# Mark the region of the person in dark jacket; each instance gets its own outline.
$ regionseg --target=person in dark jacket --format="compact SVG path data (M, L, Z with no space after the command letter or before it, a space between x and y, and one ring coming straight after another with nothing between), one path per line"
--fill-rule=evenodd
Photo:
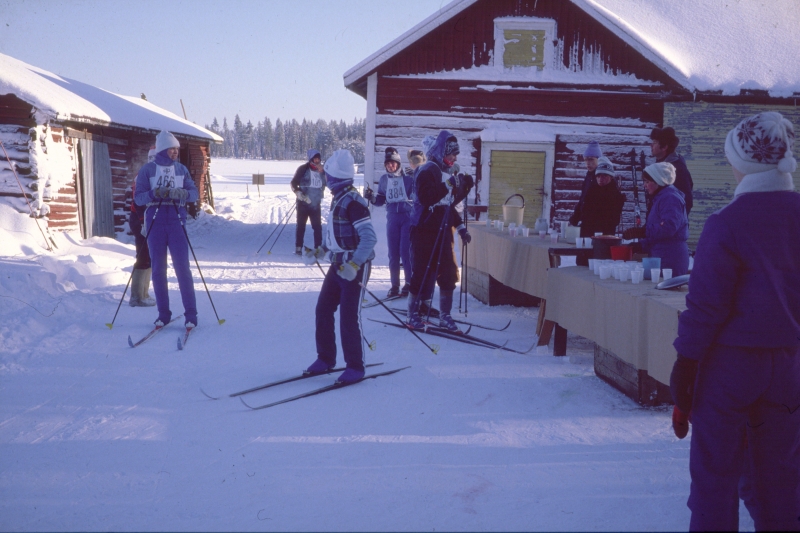
M607 235L614 235L619 224L626 196L619 191L614 175L615 173L613 165L607 157L600 157L594 172L595 178L595 184L588 189L583 206L579 211L580 217L576 225L580 224L580 237L592 237L598 232Z
M691 510L690 530L739 530L739 498L743 498L758 531L800 530L800 244L800 195L795 191L791 173L798 167L792 152L794 133L792 124L777 112L765 112L745 119L729 132L725 142L725 152L737 183L732 203L708 217L698 243L684 311L679 318L678 336L674 343L678 356L669 381L677 412L691 416L692 430L690 456L691 489L688 506Z
M595 174L599 159L603 155L598 142L593 140L588 145L583 155L585 164L587 169L587 173L582 184L579 200L572 215L569 220L569 224L573 226L578 226L582 218L582 211L585 204L585 199L589 190L595 183Z
M684 158L675 151L680 141L672 127L653 129L650 136L651 140L651 155L656 158L656 162L666 162L672 164L676 171L676 176L674 186L684 194L687 217L691 211L693 204L693 181ZM646 197L646 205L648 212L652 204L652 198Z
M661 162L650 165L644 169L642 176L645 189L648 195L653 198L653 203L647 217L645 227L629 228L623 232L623 238L628 239L639 238L642 249L653 257L661 257L661 268L672 269L673 276L685 275L688 271L689 263L689 252L687 242L689 234L687 217L683 193L674 187L675 169L670 163Z
M321 164L321 153L313 148L307 151L308 162L299 166L290 184L292 191L297 195L296 210L296 243L295 255L301 255L303 247L306 224L310 219L314 236L314 248L320 247L322 240L321 213L321 203L324 196L324 189L326 185L326 179Z
M410 236L413 208L413 176L403 172L401 159L399 154L395 148L389 146L385 151L385 165L386 173L380 177L377 193L368 187L365 191L364 196L368 201L377 206L386 205L387 233L387 238L391 287L387 295L388 298L408 295L411 276ZM400 269L401 259L404 272L404 284L401 291L400 284Z
M465 198L474 183L470 175L449 175L448 171L455 163L460 150L457 139L448 130L442 130L427 154L428 161L417 169L415 181L414 224L411 237L412 245L412 275L408 305L408 326L414 329L424 329L425 324L419 314L420 295L433 294L435 283L439 285L440 293L439 326L452 331L459 331L451 315L453 294L458 278L458 266L455 259L453 229L457 230L464 243L469 243L471 238L462 219L455 206Z
M131 293L128 305L135 307L140 306L148 307L155 306L156 302L149 294L149 289L152 270L151 266L150 253L147 243L146 237L142 232L144 220L144 209L136 209L136 202L132 201L130 206L129 219L129 226L135 239L136 259L133 269L131 284ZM155 146L148 151L148 163L155 159ZM135 198L136 190L136 179L132 186L132 197Z
M146 163L137 174L135 200L138 206L146 207L144 215L144 228L150 252L152 269L152 281L159 315L155 324L162 327L170 322L172 314L170 310L167 276L167 252L169 252L178 282L184 309L185 327L192 328L198 325L196 299L189 258L189 244L183 227L187 217L186 204L198 201L199 193L187 168L178 161L180 143L170 132L162 131L156 136L156 154L153 162Z
M346 368L336 381L340 383L358 382L365 376L363 337L361 322L361 303L365 295L367 281L377 239L371 220L368 203L353 186L354 172L354 159L348 150L342 149L333 153L324 165L328 185L333 195L325 235L325 244L313 249L308 249L304 255L304 264L313 265L329 254L331 264L325 276L316 307L316 338L317 358L305 372L309 374L327 373L335 367L336 357L335 312L339 308L341 344Z

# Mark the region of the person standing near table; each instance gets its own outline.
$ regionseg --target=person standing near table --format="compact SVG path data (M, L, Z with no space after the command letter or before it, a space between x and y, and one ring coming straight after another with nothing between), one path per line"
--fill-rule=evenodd
M593 140L588 145L583 155L587 171L586 175L582 184L580 197L573 213L569 220L569 224L573 226L578 226L582 218L582 212L585 202L586 196L589 190L595 183L595 173L599 158L603 156L598 142Z
M654 128L650 134L651 142L650 146L651 150L651 155L656 158L656 162L666 162L672 164L676 171L676 175L674 186L684 194L687 217L691 211L693 204L693 181L684 158L675 151L681 140L677 137L674 129L670 127L665 128ZM648 213L652 203L652 198L646 197L646 206Z
M326 185L326 177L321 165L321 155L319 151L314 149L308 149L307 155L308 162L298 167L290 185L292 190L297 195L296 208L296 224L295 255L301 255L304 243L305 230L307 221L310 220L314 236L314 248L320 247L322 240L321 211L321 202L324 196L324 189Z
M433 294L435 284L439 284L440 296L439 326L454 332L459 331L451 316L453 294L458 277L458 266L455 259L453 228L457 230L464 243L469 243L471 238L455 205L466 197L474 182L469 175L449 175L448 171L455 163L460 150L456 137L446 130L442 130L427 155L428 162L417 169L415 182L414 225L412 229L412 275L408 306L407 324L413 329L424 329L425 324L419 313L420 295Z
M136 201L131 201L129 216L129 226L135 239L136 259L133 269L129 305L134 307L141 306L149 307L157 305L155 301L149 294L149 290L152 270L151 266L150 253L147 243L146 237L142 232L144 217L144 209L136 209ZM155 146L148 151L148 163L153 161L155 157ZM132 198L135 198L136 190L136 179L132 186Z
M755 531L800 530L800 244L800 194L795 192L792 174L798 166L792 152L794 133L792 124L776 112L764 112L743 120L727 135L724 150L737 183L732 203L708 217L698 243L684 311L679 315L678 336L673 344L678 354L669 383L678 414L691 415L692 430L690 456L691 489L687 504L691 511L690 530L739 530L739 498L743 499L755 523ZM674 422L679 438L689 429Z
M614 235L619 224L626 197L619 189L614 178L615 174L614 166L608 158L600 157L594 170L595 182L588 190L581 210L575 210L580 213L580 237L593 237L597 232L607 235Z
M385 151L385 167L386 173L380 177L377 193L368 187L365 191L364 198L377 207L386 205L386 227L389 261L389 266L391 287L386 298L404 297L408 295L411 276L410 239L410 230L412 222L413 205L412 201L413 191L413 177L403 172L401 159L396 149L388 146ZM401 259L404 273L404 284L401 291L400 282Z
M672 269L673 277L688 273L689 261L688 239L689 233L683 193L674 187L675 169L670 163L663 162L650 165L644 169L642 176L645 190L649 196L654 199L644 227L627 228L622 234L625 239L638 239L643 251L649 253L651 257L661 258L661 268Z
M156 138L156 153L154 161L144 165L137 176L135 200L137 205L146 207L144 219L152 267L152 280L159 314L155 324L162 327L171 321L167 277L167 252L169 252L179 285L184 311L185 326L190 329L197 325L197 310L195 293L189 260L188 241L183 227L187 217L186 204L198 201L199 193L187 168L178 161L180 143L169 131L161 131Z

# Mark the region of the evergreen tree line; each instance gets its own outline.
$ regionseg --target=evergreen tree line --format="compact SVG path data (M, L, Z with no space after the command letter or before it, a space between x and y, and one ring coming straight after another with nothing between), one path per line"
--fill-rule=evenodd
M276 160L306 160L306 150L313 148L320 151L323 160L327 159L335 150L344 148L351 151L356 163L363 163L366 131L366 120L355 118L351 124L346 124L343 120L326 122L320 119L315 122L304 119L300 124L295 119L284 121L278 118L273 125L269 117L254 125L249 120L245 125L237 114L234 119L233 128L228 127L227 118L223 118L222 128L215 117L212 124L205 128L221 136L224 140L222 144L211 144L211 157Z

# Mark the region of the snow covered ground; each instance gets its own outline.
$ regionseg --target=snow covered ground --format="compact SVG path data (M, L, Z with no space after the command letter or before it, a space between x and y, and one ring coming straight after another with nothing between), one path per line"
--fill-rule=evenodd
M188 231L217 312L227 321L220 326L195 268L200 324L184 351L175 349L180 327L171 326L139 348L129 349L126 338L146 334L156 317L154 308L121 307L113 329L108 329L131 270L134 252L131 237L82 239L75 234L55 234L58 250L50 254L34 221L0 203L0 529L7 531L70 530L619 530L679 530L688 528L688 440L678 441L671 431L668 409L643 409L594 376L589 342L570 335L569 357L555 358L541 351L523 355L427 337L441 347L435 356L409 333L365 319L392 320L380 306L363 311L365 336L376 344L367 361L384 363L377 369L412 368L341 390L259 411L249 411L235 397L209 401L199 389L218 396L297 374L314 360L314 309L322 274L293 256L293 219L270 254L255 253L293 203L287 184L297 164L214 160L212 168L217 213L189 222ZM472 331L520 350L532 346L538 309L485 306L470 297L468 320L488 325L512 324L505 332ZM248 403L262 404L328 384L333 376L322 376L246 395ZM381 296L389 287L385 253L379 253L370 288ZM173 313L182 312L175 277L169 278ZM270 186L245 187L254 172L265 173ZM382 213L375 214L379 235L383 235ZM752 529L752 522L743 511L743 528Z

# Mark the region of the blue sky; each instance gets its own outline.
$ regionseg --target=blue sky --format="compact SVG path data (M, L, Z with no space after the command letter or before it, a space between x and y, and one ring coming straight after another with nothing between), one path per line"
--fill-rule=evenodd
M181 116L181 98L189 120L204 125L227 116L230 125L235 115L255 123L267 116L274 119L351 119L366 117L366 100L345 89L341 78L344 72L450 2L446 0L260 0L0 0L0 52L57 74L126 95L145 93L149 101Z

